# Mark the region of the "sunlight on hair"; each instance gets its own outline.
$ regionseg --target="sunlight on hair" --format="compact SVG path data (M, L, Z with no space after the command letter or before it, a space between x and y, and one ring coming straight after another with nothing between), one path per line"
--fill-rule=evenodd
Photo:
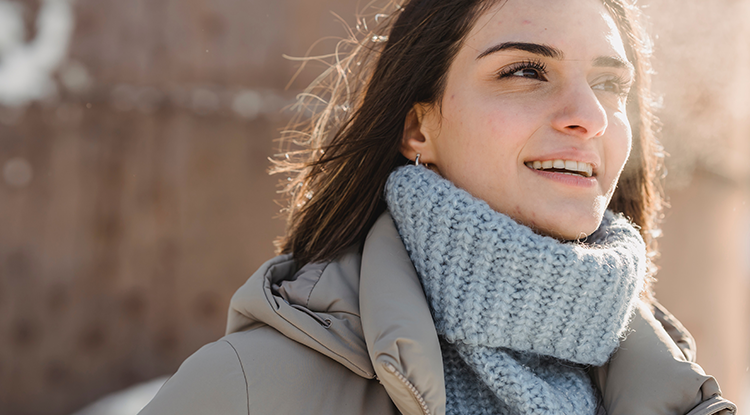
M373 1L366 5L357 15L357 24L353 27L349 26L343 18L333 13L347 34L346 38L325 37L313 43L304 57L283 56L288 60L300 62L300 66L286 86L288 90L309 63L321 63L327 67L305 90L297 95L296 102L287 109L293 113L291 122L281 133L281 141L286 145L272 160L271 174L287 174L286 186L279 192L287 195L293 202L289 205L297 208L302 207L313 194L298 195L297 190L303 187L303 173L310 167L303 167L322 153L322 148L327 145L335 129L351 116L351 108L357 108L364 94L363 88L373 69L373 65L362 65L362 61L371 61L377 56L388 40L387 32L401 9L401 2L389 1L385 6L377 7ZM321 44L331 40L337 40L333 53L315 55L311 52ZM284 210L285 215L291 212Z

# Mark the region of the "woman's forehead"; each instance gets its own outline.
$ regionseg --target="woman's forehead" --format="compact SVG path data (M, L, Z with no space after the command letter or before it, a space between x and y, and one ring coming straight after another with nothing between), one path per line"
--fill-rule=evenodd
M591 59L596 56L616 56L626 59L625 48L615 21L600 0L508 0L499 2L485 11L478 19L464 42L464 46L477 56L500 43L515 42L535 43L550 46L562 52L564 59Z

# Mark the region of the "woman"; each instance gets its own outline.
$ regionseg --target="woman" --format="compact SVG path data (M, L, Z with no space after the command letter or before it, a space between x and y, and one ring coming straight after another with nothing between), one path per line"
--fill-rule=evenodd
M279 166L279 171L291 173L289 229L280 246L282 255L264 264L232 298L226 337L199 350L187 360L142 414L242 413L569 414L695 414L734 413L735 406L722 398L716 382L695 365L692 338L648 294L649 253L654 253L651 235L659 208L658 192L653 185L657 163L648 102L648 68L644 38L636 23L634 7L622 0L414 0L394 9L388 18L316 84L328 91L327 104L293 140L309 149Z

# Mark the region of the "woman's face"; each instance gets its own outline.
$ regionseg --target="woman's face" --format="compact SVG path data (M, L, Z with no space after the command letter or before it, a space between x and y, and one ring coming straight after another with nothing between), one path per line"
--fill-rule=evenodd
M481 16L465 40L449 70L441 107L418 107L406 124L403 153L410 158L421 152L421 161L434 165L440 174L476 197L484 200L494 209L545 234L566 239L580 238L596 230L612 195L631 146L631 131L626 112L626 97L634 75L615 22L599 0L510 0L500 3Z

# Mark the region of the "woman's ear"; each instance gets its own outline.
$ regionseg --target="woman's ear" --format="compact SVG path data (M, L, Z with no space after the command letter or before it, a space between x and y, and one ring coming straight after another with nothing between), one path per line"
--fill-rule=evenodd
M417 154L420 154L420 163L425 164L436 164L433 137L435 133L431 122L434 115L431 108L421 104L415 104L406 117L404 124L404 129L399 151L408 159L414 161Z

